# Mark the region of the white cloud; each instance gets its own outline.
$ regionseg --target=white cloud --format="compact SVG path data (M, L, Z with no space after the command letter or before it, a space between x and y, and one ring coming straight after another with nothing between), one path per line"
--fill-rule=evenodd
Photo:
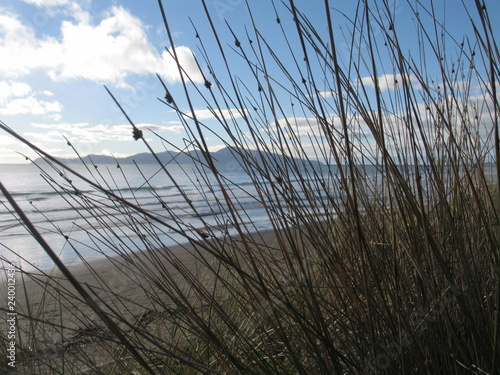
M184 131L184 127L181 125L175 125L173 126L169 126L164 129L172 132L178 134L182 133Z
M56 101L48 101L37 99L32 93L31 87L26 83L14 81L0 81L0 115L17 115L21 114L42 115L54 116L62 112L63 108L62 104Z
M72 133L80 139L92 139L98 141L106 141L110 140L115 141L133 141L132 130L132 125L95 125L95 126L84 128L77 128L72 130ZM161 126L150 124L137 124L135 125L145 133L151 130L158 132L165 129Z
M37 143L44 146L48 143L57 142L65 142L64 138L63 138L61 133L57 131L49 131L47 132L24 132L23 134L26 138L31 139L29 138L34 139Z
M286 119L282 118L277 120L282 129L284 129L285 133L291 133L295 136L306 138L313 137L318 137L320 138L325 137L325 130L321 126L317 119L313 117L294 117ZM340 136L341 124L340 117L336 116L330 118L327 126L334 134L334 136ZM274 132L275 125L269 125L267 129L261 129L265 132Z
M34 123L29 124L33 127L37 128L48 129L67 130L73 128L79 128L84 127L89 125L89 123L64 123L52 124Z
M14 15L10 13L5 13L0 16L0 54L2 57L2 62L0 65L0 74L6 77L14 78L28 74L36 68L40 68L45 69L54 67L61 55L60 51L55 40L50 38L41 39L37 39L33 30L25 25Z
M208 151L212 153L215 152L216 152L228 146L224 144L220 144L218 145L208 146Z
M188 80L199 83L204 82L203 77L194 58L193 51L189 48L185 46L175 46L177 57L184 72L188 76ZM158 63L158 67L156 71L166 78L171 82L180 80L177 65L172 57L173 49L169 47L168 51L162 51L162 59Z
M22 82L4 81L0 81L0 106L6 105L11 98L18 97L26 96L30 94L32 90L28 84Z
M97 155L114 156L112 157L118 158L122 158L130 156L130 154L128 153L119 153L113 152L108 149L103 149L102 151L97 153Z
M90 13L82 9L82 5L89 6L92 0L21 0L27 3L43 9L38 11L33 17L32 20L41 23L47 23L49 17L55 17L61 14L81 22L88 22L90 18Z
M68 0L23 0L24 2L35 5L40 7L45 6L47 7L56 6L66 5L70 4Z
M31 97L16 99L11 101L4 107L0 109L0 114L7 115L29 114L36 115L42 115L61 112L63 107L58 101L50 102L42 100L39 100L31 96Z
M393 89L397 87L398 85L401 86L403 82L402 76L399 74L384 74L384 75L377 77L380 90L385 91L383 90ZM373 87L375 86L374 81L374 77L368 76L360 79L361 83L364 85ZM420 84L416 76L412 74L409 75L410 84L415 88L419 88Z
M132 125L109 125L103 124L91 125L87 123L58 123L54 124L32 123L31 127L44 129L44 132L27 132L23 135L37 139L43 139L44 142L66 142L63 135L67 137L70 142L91 143L105 141L133 141L132 129ZM152 131L157 132L161 132L169 129L164 126L154 124L143 123L135 125L146 134Z
M220 111L219 110L215 110L215 112L216 116L215 116L212 110L207 109L203 109L201 110L195 110L194 112L198 120L202 120L213 119L222 115L225 119L229 120L233 118L239 118L243 116L243 112L245 112L248 110L232 109L224 109Z
M8 146L18 144L20 144L21 143L14 138L9 136L4 135L0 135L0 146L5 147L3 146Z
M85 79L97 82L113 83L119 86L127 86L125 80L129 74L142 74L159 73L169 82L178 81L180 77L174 60L166 50L160 54L148 40L145 31L145 27L140 20L121 7L112 7L101 22L95 25L90 23L88 14L77 17L76 22L62 21L60 39L47 36L38 38L31 27L22 23L16 14L6 13L0 16L0 55L2 59L0 66L0 74L12 78L26 75L38 69L44 70L53 80L62 81L77 79ZM189 76L196 82L202 82L202 77L190 49L184 46L177 46L176 50L180 61ZM33 3L42 4L42 1L32 0ZM56 0L48 2L55 5Z
M326 98L337 96L337 94L331 90L329 91L322 91L318 92L319 96L325 99L328 99Z

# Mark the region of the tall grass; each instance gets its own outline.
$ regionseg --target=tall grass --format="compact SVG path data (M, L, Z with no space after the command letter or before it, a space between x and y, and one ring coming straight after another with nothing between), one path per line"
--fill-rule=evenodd
M108 270L128 281L143 298L137 298L103 278L83 259L95 277L94 285L82 285L63 264L57 264L61 273L24 272L22 278L38 284L40 302L34 312L29 294L22 304L19 347L21 369L31 373L162 374L223 374L458 373L499 374L499 310L499 180L498 88L500 56L487 4L464 4L463 12L469 12L471 35L452 35L438 15L438 3L405 2L413 17L403 20L389 2L359 1L342 36L334 31L331 3L324 1L325 20L309 20L291 1L281 4L268 3L270 12L276 12L276 29L288 51L281 56L256 26L250 2L244 4L250 20L246 35L239 35L226 23L235 40L223 40L205 1L201 2L205 10L206 21L213 34L199 36L198 64L206 74L206 85L196 85L178 65L185 96L175 98L159 76L167 94L160 102L178 113L188 136L184 152L192 151L195 172L191 180L208 208L216 214L217 225L209 224L164 164L158 167L183 196L190 214L200 220L197 228L186 222L170 204L157 195L163 213L148 211L117 193L106 174L87 164L90 179L63 164L1 123L1 129L27 144L41 156L40 172L76 212L87 212L97 220L86 220L95 251L112 248ZM246 187L236 185L208 151L207 137L217 137L228 146L252 182L251 198L266 211L273 235L265 235L256 228L241 197ZM219 135L197 117L194 102L203 99L225 132ZM173 235L197 265L189 268L180 254L162 243L162 238ZM116 228L124 224L141 238L141 245L132 246ZM413 22L415 36L409 53L399 29ZM43 240L18 208L5 203L41 244ZM156 155L126 112L135 138ZM77 255L83 245L62 232ZM159 0L166 31L173 44L168 18ZM232 73L247 68L244 77Z

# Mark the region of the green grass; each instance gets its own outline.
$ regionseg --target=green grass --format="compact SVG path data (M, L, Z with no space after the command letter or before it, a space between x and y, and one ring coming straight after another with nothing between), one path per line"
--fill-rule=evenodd
M68 204L103 216L89 231L96 239L96 252L109 235L109 227L122 219L146 236L143 249L161 247L160 235L165 226L185 236L199 269L188 270L169 248L146 254L148 261L139 263L131 249L116 249L120 263L113 272L126 273L148 297L140 302L129 300L126 293L96 279L96 287L68 285L69 273L61 278L28 273L33 280L46 280L44 291L50 296L39 311L28 310L29 300L24 304L23 341L19 341L20 365L26 372L79 374L83 367L96 374L320 374L499 373L499 203L498 75L500 58L487 4L469 4L472 36L451 35L433 11L439 4L404 3L414 11L412 20L397 19L388 2L358 2L358 14L350 15L351 29L343 35L334 34L332 25L319 29L320 20L307 20L293 2L269 7L281 21L275 25L289 51L286 56L276 56L260 31L249 26L247 35L234 35L240 43L224 40L213 51L206 48L220 37L212 24L213 35L200 35L200 66L211 67L210 85L198 85L184 79L185 98L166 98L164 105L177 112L185 127L190 148L200 150L195 177L222 190L222 194L199 189L213 211L223 208L218 226L235 228L237 234L204 240L166 206L168 221L112 194L110 185L85 180L1 123L2 129L29 145L50 163L39 168L45 176L72 175L71 181L49 180L55 187L71 193ZM256 187L255 201L265 208L276 238L265 241L255 231L242 203L233 192L239 189L214 164L207 147L206 137L219 137L241 157L241 166ZM192 99L202 97L218 117L226 133L218 135L195 117L183 117L183 108L193 109ZM415 45L420 54L410 56L398 40L398 26L411 21L415 24ZM52 304L73 317L76 323L44 320L43 310ZM48 355L48 344L58 334L72 339L69 347L53 342L55 354ZM247 108L238 119L224 117L221 111L229 107ZM303 159L259 160L253 149L264 159L267 151ZM391 90L380 88L388 83L378 77L391 72L398 81ZM74 194L77 181L89 185L93 192ZM226 71L212 71L215 59L227 62ZM235 66L249 68L246 77L233 76ZM109 197L109 206L95 199L96 195ZM135 137L149 146L131 122ZM138 317L127 313L132 306L142 312ZM203 218L185 196L193 215ZM173 277L166 266L174 266L180 277ZM164 166L164 175L175 184L175 179ZM382 55L392 61L392 66L382 65ZM330 4L325 0L325 15L329 21ZM207 224L203 231L211 235L214 229ZM206 6L206 23L213 17ZM168 21L164 16L167 33L171 39ZM319 158L329 169L313 162Z

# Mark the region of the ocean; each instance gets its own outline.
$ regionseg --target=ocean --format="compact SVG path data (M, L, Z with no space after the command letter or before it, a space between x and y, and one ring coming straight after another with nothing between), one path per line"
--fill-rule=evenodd
M41 170L35 164L0 165L0 180L40 233L66 265L78 264L85 260L98 259L115 254L186 243L185 233L196 239L203 239L205 233L219 237L237 234L220 186L210 172L201 173L194 164L181 165L169 163L166 168L173 180L156 164L144 163L139 168L134 164L83 164L68 165L78 173L158 218L161 222L154 222L69 173L46 166ZM280 177L275 175L271 177L254 176L258 184L236 163L232 161L221 168L223 183L234 204L239 224L244 226L247 233L272 230L271 218L280 220L283 225L301 225L295 214L319 220L334 214L333 206L342 207L346 202L346 195L340 186L337 168L314 165L315 176L308 170L297 171L286 179L286 184L279 183ZM53 262L20 221L5 198L0 193L0 261L11 263L27 271L37 269L48 270L54 267ZM365 166L356 184L365 199L371 200L375 191L379 197L381 181L379 172L372 166ZM425 176L419 182L426 194L423 200L431 199L433 188ZM415 188L413 167L402 168L401 172L408 180L410 188ZM488 176L494 176L493 167L485 165L484 170ZM82 194L75 195L75 189Z
M77 252L86 259L93 259L112 254L115 249L143 249L144 228L135 230L145 221L139 213L128 217L124 213L126 208L90 186L67 174L66 178L71 179L76 187L86 196L87 201L80 201L75 195L63 191L33 164L0 165L0 181L9 191L37 229L66 264L75 264L80 262ZM215 180L199 177L192 166L168 165L168 172L174 177L177 187L157 165L151 164L141 165L140 170L133 164L120 165L120 169L116 165L99 165L88 170L82 165L70 167L102 185L112 189L114 193L157 216L176 229L189 231L196 237L197 229L206 232L206 225L217 235L217 230L224 218L225 207L220 203L221 189L216 187ZM0 257L26 269L40 268L47 269L53 266L52 262L38 244L18 220L5 198L0 196ZM263 207L252 198L256 194L249 176L238 169L224 173L226 178L240 188L231 190L244 210L247 223L256 231L269 229L270 225ZM152 244L168 246L187 241L173 230L158 224L150 224L147 228L157 233ZM74 190L65 178L56 174L58 184ZM94 234L96 230L105 235L100 238ZM183 191L190 203L183 197L178 188ZM179 220L184 224L179 226Z
M175 180L177 187L156 164L144 164L138 169L134 164L92 166L72 165L75 170L103 186L107 186L116 194L158 217L168 225L150 223L140 214L127 214L131 210L67 173L52 172L50 178L32 164L17 165L0 165L0 180L52 248L67 265L77 264L81 262L80 256L87 260L96 259L122 251L138 251L148 247L168 246L185 242L185 238L175 231L180 230L189 232L192 237L199 238L200 231L207 232L207 228L216 236L235 234L235 230L228 224L231 220L220 189L215 182L214 178L200 175L193 165L169 165L167 169ZM4 197L0 195L0 256L5 261L12 262L26 270L41 269L46 270L53 267L52 261L19 221ZM231 168L223 173L231 196L236 198L238 212L241 216L241 221L253 232L271 230L269 217L262 203L256 199L257 191L250 177L240 168ZM305 178L301 177L291 181L296 185L294 191L300 191ZM74 191L75 187L84 194L76 196L63 189Z

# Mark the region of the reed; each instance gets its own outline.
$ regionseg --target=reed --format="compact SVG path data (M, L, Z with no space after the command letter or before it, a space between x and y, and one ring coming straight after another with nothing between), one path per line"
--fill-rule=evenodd
M194 84L178 64L185 96L174 98L159 75L167 96L160 102L178 113L188 136L184 152L192 157L195 172L192 179L204 204L194 203L160 159L158 168L182 196L188 211L200 224L193 227L150 186L163 211L151 211L120 195L107 173L87 164L86 176L43 151L1 122L0 128L36 151L44 161L39 163L40 172L68 203L81 216L96 253L108 254L109 270L144 297L136 300L98 273L91 262L81 259L95 279L92 285L79 282L46 243L47 253L52 255L60 272L30 271L22 274L44 292L35 311L27 288L20 309L20 369L31 373L160 374L344 374L458 373L493 374L499 373L499 240L500 168L498 84L500 55L487 3L463 4L473 35L453 35L439 18L436 3L404 2L413 19L400 19L390 2L357 1L357 13L348 17L350 28L341 36L334 32L331 3L324 0L325 20L309 20L292 1L269 5L270 12L276 12L276 27L288 52L280 56L255 24L251 2L244 2L250 21L246 35L239 35L226 23L235 40L222 40L205 0L201 0L207 22L213 33L199 36L198 66L208 66L205 85ZM230 147L239 168L251 178L252 189L236 184L210 153L205 139L215 136ZM193 99L203 99L225 131L218 135L196 116ZM260 232L247 211L248 198L266 212L273 235ZM44 240L13 201L6 205L41 244ZM415 38L410 55L399 31L407 21L415 24ZM116 100L130 124L134 137L156 156L138 128ZM171 237L194 262L189 268L176 248L163 245L164 236ZM158 5L172 46L173 42L167 16L161 0ZM60 233L78 255L81 245L67 233ZM216 224L208 222L200 209L215 213ZM141 243L133 245L122 239L136 235ZM247 68L244 78L232 73Z

